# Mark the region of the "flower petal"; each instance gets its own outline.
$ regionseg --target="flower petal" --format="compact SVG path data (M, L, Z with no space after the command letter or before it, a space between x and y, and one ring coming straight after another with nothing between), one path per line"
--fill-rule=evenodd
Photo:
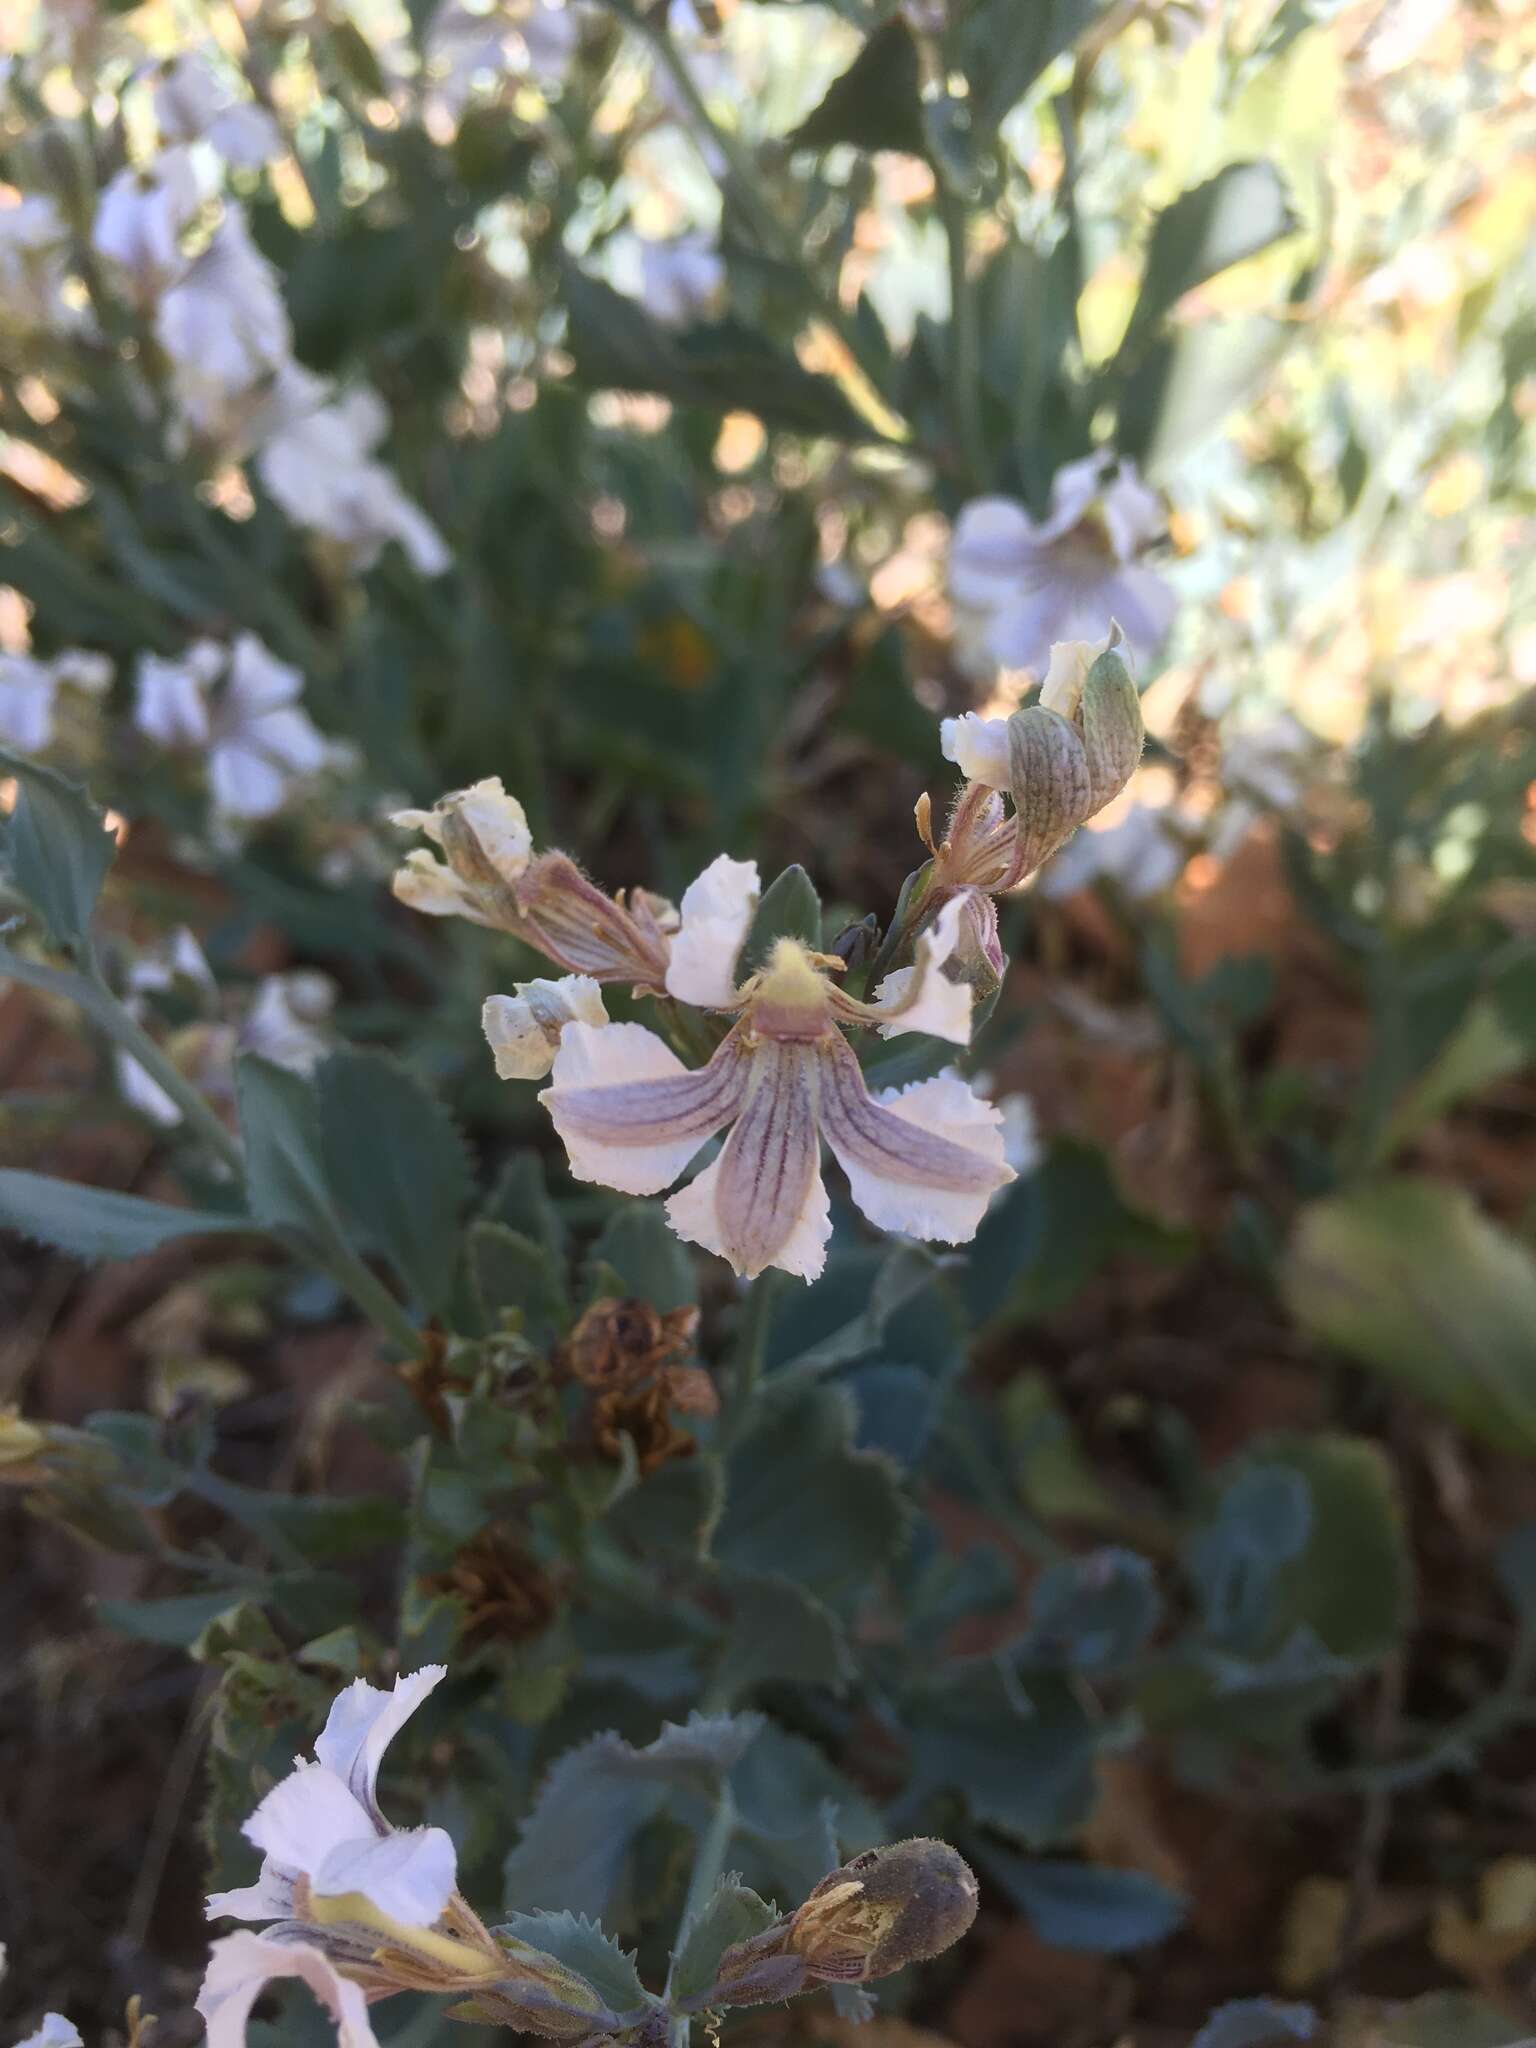
M392 877L391 890L396 899L423 914L438 916L461 916L485 926L493 922L482 908L476 895L449 867L424 849L416 849L406 855L402 865Z
M381 1825L342 1779L322 1763L300 1765L268 1792L244 1825L241 1832L285 1870L311 1876L334 1847L344 1842L372 1838L381 1831Z
M962 508L954 524L948 566L949 590L958 603L980 610L992 610L1013 598L1023 569L1037 545L1034 524L1022 506L1010 498L995 496L975 499Z
M452 1839L442 1828L423 1828L339 1843L329 1851L311 1877L312 1890L319 1896L340 1897L359 1893L385 1916L408 1926L430 1927L441 1917L456 1886L456 1853Z
M288 1918L295 1910L295 1876L268 1856L264 1860L257 1881L252 1885L209 1895L205 1902L205 1913L209 1919L224 1917L247 1920L268 1920Z
M968 983L950 980L941 969L956 949L965 912L965 896L958 894L945 903L933 925L918 938L913 965L889 975L880 983L872 1009L889 1013L877 1026L882 1037L889 1038L906 1032L923 1032L965 1046L970 1040L973 993Z
M1007 719L985 719L975 713L966 713L960 717L941 720L941 748L944 758L955 763L967 779L1001 791L1008 791L1010 757Z
M596 1028L577 1022L564 1032L553 1070L553 1086L539 1095L567 1149L572 1176L634 1194L656 1193L675 1179L705 1140L737 1114L745 1085L744 1062L735 1039L729 1036L704 1068L689 1071L657 1036L638 1024L622 1023Z
M367 2002L362 1987L340 1976L321 1949L306 1944L272 1940L246 1929L214 1942L196 2006L206 2025L208 2048L245 2048L246 2026L253 2005L267 1983L277 1977L299 1977L306 1982L337 2023L339 2048L378 2048L367 2015Z
M72 2021L62 2014L51 2011L46 2013L40 2027L33 2033L17 2044L17 2048L84 2048L82 2037Z
M1121 569L1104 587L1103 604L1106 621L1119 624L1133 651L1146 658L1156 651L1169 631L1177 609L1176 596L1157 574L1144 567L1132 566Z
M668 1218L679 1235L727 1258L736 1273L751 1278L771 1264L810 1280L821 1270L830 1224L827 1201L820 1177L816 1109L817 1050L805 1044L776 1044L769 1041L752 1054L748 1098L719 1158L668 1203Z
M493 1052L497 1076L506 1079L538 1079L550 1072L564 1027L576 1020L599 1028L609 1022L598 982L586 975L568 975L555 980L542 978L515 984L516 996L496 994L486 999L482 1009L482 1028Z
M677 998L703 1008L729 1008L736 997L736 964L762 890L756 861L742 862L721 854L687 887L680 904L681 925L672 943L666 978L667 991Z
M1076 718L1082 699L1087 673L1093 662L1108 646L1107 638L1096 641L1061 641L1052 645L1038 700L1041 707L1056 712L1070 721Z
M974 1235L993 1192L1016 1176L1003 1161L999 1112L955 1076L942 1076L875 1099L868 1094L857 1061L844 1041L823 1061L821 1127L847 1175L853 1199L870 1221L882 1228L949 1243L965 1242Z
M313 1746L318 1763L342 1781L355 1800L359 1801L381 1830L384 1826L375 1791L383 1754L400 1729L446 1675L446 1666L433 1664L397 1677L392 1690L386 1692L359 1678L343 1690L332 1704L325 1727Z
M1038 581L1018 586L1011 603L996 610L987 633L987 645L995 660L1004 666L1040 670L1046 665L1052 643L1069 637L1068 626L1073 616L1074 584L1049 555L1041 559ZM1083 629L1107 631L1107 613L1103 619Z

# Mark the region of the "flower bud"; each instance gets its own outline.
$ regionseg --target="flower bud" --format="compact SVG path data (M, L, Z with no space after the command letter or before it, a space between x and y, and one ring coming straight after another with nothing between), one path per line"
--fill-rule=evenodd
M659 990L664 986L668 960L667 906L644 891L636 890L629 905L602 892L566 854L551 850L534 859L518 884L516 899L521 918L520 935L572 973Z
M516 931L520 920L512 888L529 866L533 845L522 804L504 792L500 777L491 777L444 797L428 811L414 809L393 813L392 822L401 828L420 831L446 855L446 864L422 849L410 854L392 882L397 899L429 915L460 915L493 928Z
M978 1887L971 1869L952 1847L934 1839L915 1838L866 1852L824 1878L790 1919L786 1948L804 1959L809 1976L830 1981L859 1981L878 1978L941 1953L968 1931L977 1911Z
M608 1022L598 982L585 975L568 975L557 980L541 979L515 984L516 996L491 995L482 1006L482 1026L494 1056L496 1072L503 1079L537 1080L550 1072L564 1026L574 1020L600 1027Z
M1081 824L1104 808L1125 786L1140 757L1144 733L1139 697L1120 650L1120 636L1115 628L1106 647L1092 659L1087 643L1070 643L1055 647L1040 702L1014 714L1008 719L1009 786L1015 809L1014 869L1016 881L1040 866Z

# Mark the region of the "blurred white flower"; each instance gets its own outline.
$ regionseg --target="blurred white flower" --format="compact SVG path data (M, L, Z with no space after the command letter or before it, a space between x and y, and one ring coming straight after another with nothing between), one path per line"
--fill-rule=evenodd
M964 508L956 521L950 549L949 586L956 604L980 615L989 652L1004 666L1041 669L1054 642L1102 638L1115 621L1136 653L1145 658L1161 644L1174 615L1174 595L1155 573L1139 565L1138 557L1166 525L1162 505L1128 461L1108 468L1100 456L1092 456L1060 469L1053 480L1049 513L1038 522L1016 501L1002 497L977 498Z
M598 982L587 975L569 975L555 979L541 978L514 984L515 996L492 994L482 1008L482 1027L491 1049L498 1078L523 1080L540 1079L551 1070L564 1028L573 1021L600 1027L609 1021Z
M1135 803L1119 823L1100 829L1085 825L1041 871L1038 887L1046 897L1059 898L1073 894L1100 879L1109 880L1134 901L1148 900L1174 886L1188 861L1190 825L1173 811Z
M496 89L511 76L526 75L545 87L561 83L579 46L583 8L571 0L508 0L505 4L477 7L460 0L441 0L427 31L424 70L432 101L454 119L460 118L468 102L480 89Z
M140 730L165 748L207 750L209 784L217 809L235 819L263 819L280 809L296 779L317 772L329 760L329 745L299 706L304 684L300 671L278 660L254 635L240 634L229 651L210 641L195 642L179 658L141 657L134 720Z
M62 686L72 686L91 695L100 695L110 687L114 664L104 655L87 650L67 650L46 661L27 655L0 655L0 742L26 754L44 750L53 739L57 694Z
M332 1047L329 1024L338 991L332 978L316 970L294 970L263 977L239 1030L239 1047L299 1073L309 1073Z
M217 995L217 984L203 951L189 928L180 927L162 942L138 956L129 967L124 992L125 1007L138 1022L146 1022L152 999L178 990L198 1013L197 1021L175 1035L174 1063L192 1073L203 1092L219 1092L227 1083L234 1048L233 1033L210 1018ZM118 1086L125 1100L145 1118L166 1129L181 1122L182 1112L173 1099L136 1059L119 1049L113 1057Z
M276 270L253 245L242 208L226 200L224 214L207 246L160 302L155 323L156 336L176 367L176 393L185 422L197 433L215 436L227 430L230 397L244 395L282 369L291 359L291 330Z
M171 144L207 140L230 165L238 169L257 169L283 152L285 142L273 116L253 101L237 97L227 86L203 51L187 50L170 59L161 70L154 91L155 114L163 139Z
M662 241L645 240L640 244L640 298L647 311L661 326L683 328L708 315L718 304L725 287L726 273L723 259L712 241L701 235L684 235Z
M57 2012L46 2012L40 2028L17 2044L17 2048L85 2048L77 2027L67 2017Z
M329 535L350 549L359 568L371 567L388 541L397 540L417 573L435 577L450 566L450 552L431 520L405 495L392 473L370 455L390 424L383 403L372 390L358 389L336 399L328 382L292 364L281 373L274 395L278 425L268 433L257 458L257 469L271 495L295 524Z
M0 205L0 324L25 331L66 332L88 324L83 310L70 304L68 296L70 229L55 201L47 195L24 195L14 205Z
M180 240L202 204L196 168L188 149L177 147L165 150L142 170L126 166L111 179L99 197L91 238L95 250L118 268L138 300L149 303L188 268Z
M1016 1091L1000 1095L995 1092L993 1076L989 1073L977 1073L972 1078L972 1085L978 1094L991 1101L1000 1116L1004 1160L1017 1176L1024 1177L1033 1172L1044 1158L1044 1148L1032 1099L1028 1094Z

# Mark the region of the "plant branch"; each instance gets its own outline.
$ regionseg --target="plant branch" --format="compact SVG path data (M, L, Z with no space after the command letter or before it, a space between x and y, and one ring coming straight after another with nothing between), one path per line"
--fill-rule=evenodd
M94 959L86 962L76 987L68 991L123 1052L135 1060L175 1104L187 1124L236 1178L244 1180L244 1162L241 1150L211 1106L170 1060L109 986ZM72 984L76 977L61 977Z

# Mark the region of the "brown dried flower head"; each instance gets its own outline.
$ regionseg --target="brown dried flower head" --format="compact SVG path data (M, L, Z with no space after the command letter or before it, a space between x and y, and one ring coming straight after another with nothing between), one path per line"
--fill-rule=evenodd
M558 1605L558 1590L547 1572L502 1525L490 1523L463 1546L448 1569L423 1579L427 1589L458 1599L466 1608L461 1633L465 1647L473 1648L490 1641L519 1642L541 1633L554 1618Z
M584 1385L597 1390L629 1387L667 1367L691 1349L700 1316L697 1307L689 1306L662 1313L645 1300L601 1298L582 1314L563 1350L563 1361L573 1376Z

